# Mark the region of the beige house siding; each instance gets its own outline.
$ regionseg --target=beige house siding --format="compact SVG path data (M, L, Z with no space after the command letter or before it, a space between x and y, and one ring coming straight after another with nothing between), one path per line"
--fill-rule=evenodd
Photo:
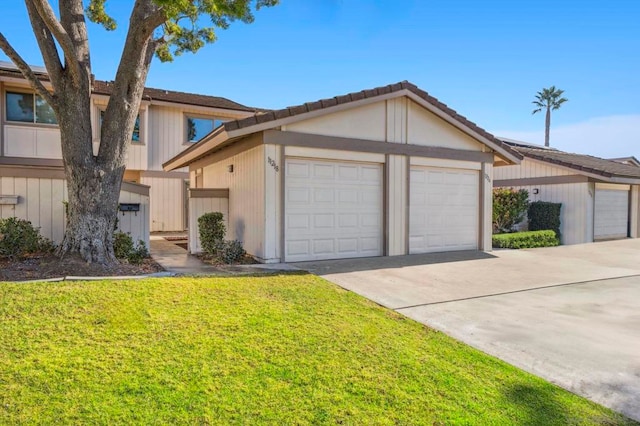
M182 178L170 178L152 177L142 176L141 183L150 187L151 212L150 215L150 228L151 232L181 231L186 229L185 216L185 204L186 200L185 185L185 180Z
M63 237L66 223L64 202L68 200L67 188L65 179L46 178L0 177L0 195L13 195L18 196L18 204L0 205L0 217L4 218L15 217L30 221L34 226L39 228L42 235L57 243L61 242ZM124 213L118 212L118 229L130 233L134 241L143 240L148 248L149 197L123 190L120 194L120 203L140 203L140 211L136 213Z
M574 183L572 184L536 185L528 186L517 186L512 188L517 190L522 189L526 189L529 193L529 199L531 202L536 201L544 201L558 203L562 203L561 212L561 225L560 229L562 236L562 244L581 244L593 241L593 201L594 189L592 183ZM534 194L534 190L538 190L538 194Z
M496 167L494 171L494 180L503 180L529 178L540 177L576 175L577 171L571 171L567 169L559 167L555 167L546 163L529 159L524 159L520 165L504 166Z
M482 151L484 145L469 136L438 117L421 106L414 102L408 102L407 133L407 143L416 145L442 147L465 150L476 151Z
M265 146L259 146L213 164L203 167L203 188L229 188L229 226L227 232L228 238L240 240L247 252L261 259L265 259ZM233 172L228 169L232 164Z
M391 256L396 255L402 255L407 253L408 207L409 203L408 196L408 157L400 155L389 155L387 160L386 179L386 185L387 231L386 235L387 243L387 254Z
M313 118L283 126L283 130L304 133L362 139L378 141L386 141L386 103L383 101L376 103Z

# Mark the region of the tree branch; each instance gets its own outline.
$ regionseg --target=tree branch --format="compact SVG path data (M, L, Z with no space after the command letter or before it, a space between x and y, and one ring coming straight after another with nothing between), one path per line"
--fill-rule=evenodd
M36 92L48 103L53 107L57 107L57 98L48 91L29 66L11 45L1 32L0 34L0 48L15 64L23 75L30 83Z
M75 50L72 39L57 18L48 0L24 0L28 3L31 3L44 23L60 45L64 54L66 59L66 64L70 67L70 72L75 82L78 84L81 76L79 64L75 54Z
M27 1L26 4L31 24L39 46L50 78L54 87L58 91L62 69L62 65L59 54L54 38L35 8L32 2Z

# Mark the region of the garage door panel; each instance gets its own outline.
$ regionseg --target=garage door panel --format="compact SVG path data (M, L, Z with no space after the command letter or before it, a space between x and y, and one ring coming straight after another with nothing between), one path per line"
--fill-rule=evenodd
M409 241L410 253L420 253L455 250L469 250L478 248L479 210L480 205L479 194L479 178L477 170L449 169L412 166L410 177L410 232Z
M599 239L625 238L628 234L629 190L596 189L595 194L594 231L594 238Z
M314 260L382 255L383 250L382 203L382 165L335 161L287 159L286 163L285 198L285 260L290 261ZM296 174L288 173L289 164L296 164ZM310 174L305 174L302 164L306 164ZM303 190L313 195L310 198L303 194Z

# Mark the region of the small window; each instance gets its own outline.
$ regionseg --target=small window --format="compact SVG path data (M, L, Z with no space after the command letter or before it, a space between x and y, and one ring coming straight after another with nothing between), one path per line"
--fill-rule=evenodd
M212 118L208 118L194 117L187 116L187 141L193 143L198 141L208 134L213 130L223 124L224 120Z
M6 115L7 121L29 123L50 124L57 125L57 120L54 111L48 103L40 96L28 93L7 92L5 97L6 105Z
M132 135L132 143L141 143L140 121L140 117L138 113L134 125L134 129ZM100 122L99 124L101 128L102 124L104 118L105 110L100 110Z

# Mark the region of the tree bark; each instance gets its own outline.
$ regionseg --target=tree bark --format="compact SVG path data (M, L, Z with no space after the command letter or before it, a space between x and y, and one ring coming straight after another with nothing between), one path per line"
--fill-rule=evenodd
M549 147L550 126L551 116L551 110L549 106L548 106L546 110L545 127L545 147Z

